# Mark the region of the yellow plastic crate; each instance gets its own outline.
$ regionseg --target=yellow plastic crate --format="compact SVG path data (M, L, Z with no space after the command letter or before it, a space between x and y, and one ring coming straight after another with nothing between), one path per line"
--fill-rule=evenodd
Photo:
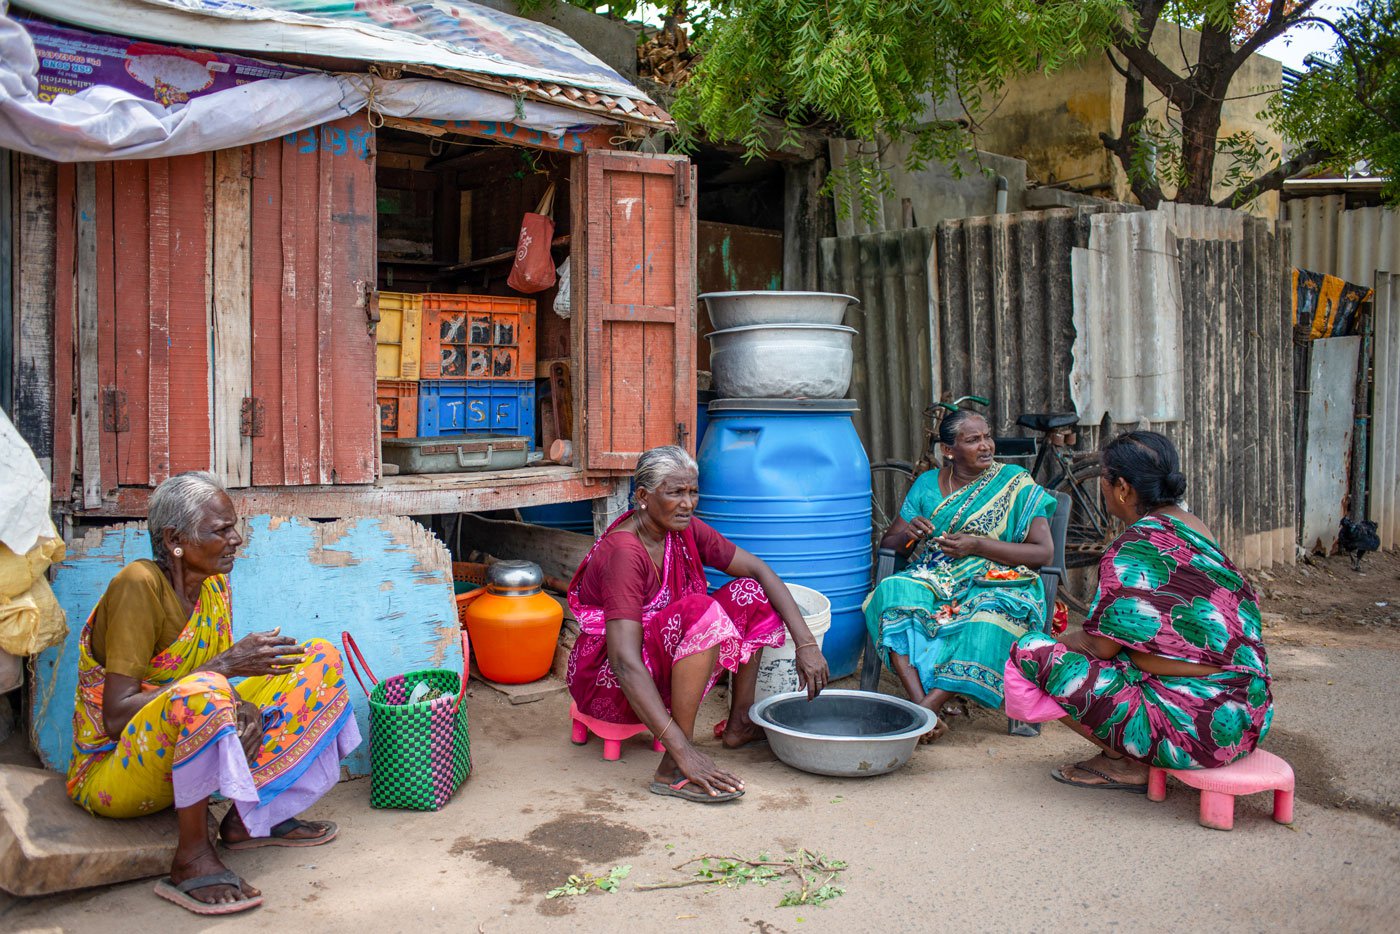
M380 318L376 331L376 378L380 380L420 380L420 363L423 296L417 294L390 292L379 292L379 310Z

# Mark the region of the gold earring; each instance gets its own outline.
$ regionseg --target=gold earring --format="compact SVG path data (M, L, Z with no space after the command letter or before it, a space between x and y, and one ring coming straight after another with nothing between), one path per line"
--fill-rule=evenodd
M1126 498L1124 494L1120 493L1118 495L1118 500L1120 504L1126 502Z

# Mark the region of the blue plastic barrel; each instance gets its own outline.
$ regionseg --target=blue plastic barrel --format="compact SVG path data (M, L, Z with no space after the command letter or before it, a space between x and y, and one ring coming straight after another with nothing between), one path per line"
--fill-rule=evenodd
M871 587L871 503L870 464L851 419L857 404L852 400L750 400L720 399L709 404L709 425L698 455L701 495L697 514L732 541L766 561L783 580L817 589L832 602L832 619L822 647L834 678L850 674L857 668L866 635L861 606ZM722 586L729 578L712 573L710 586Z
M538 525L586 534L593 536L593 518L592 499L579 501L520 508L519 511L522 521Z

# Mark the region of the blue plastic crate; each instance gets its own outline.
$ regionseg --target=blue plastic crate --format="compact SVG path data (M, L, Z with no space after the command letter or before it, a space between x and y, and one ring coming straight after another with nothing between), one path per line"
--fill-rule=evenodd
M491 433L527 436L531 451L535 446L535 385L533 380L422 380L419 384L419 436L426 437L472 433Z

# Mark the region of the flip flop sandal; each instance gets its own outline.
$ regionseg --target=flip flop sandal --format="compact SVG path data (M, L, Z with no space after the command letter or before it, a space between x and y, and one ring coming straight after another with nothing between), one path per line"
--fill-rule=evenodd
M1080 788L1096 790L1117 790L1140 794L1147 794L1147 784L1125 783L1117 781L1105 773L1094 768L1081 765L1075 765L1069 767L1104 779L1104 783L1088 783L1074 780L1067 777L1063 774L1062 767L1051 771L1051 778L1058 782Z
M293 817L272 827L268 837L254 837L244 841L223 844L228 850L245 850L266 847L311 847L323 845L335 839L338 834L338 825L330 821L304 822ZM302 827L314 828L319 825L324 831L315 837L292 838L287 835Z
M195 914L204 916L225 915L239 913L263 905L262 895L249 897L242 894L242 881L234 872L227 871L198 877L175 884L168 877L155 884L154 891L157 896L178 905ZM194 890L213 885L227 885L237 890L241 897L234 902L217 904L203 902L188 894Z
M713 804L736 800L744 794L742 790L711 795L691 783L690 779L684 778L670 785L662 782L651 782L650 791L655 794L665 796L672 796L698 803Z

